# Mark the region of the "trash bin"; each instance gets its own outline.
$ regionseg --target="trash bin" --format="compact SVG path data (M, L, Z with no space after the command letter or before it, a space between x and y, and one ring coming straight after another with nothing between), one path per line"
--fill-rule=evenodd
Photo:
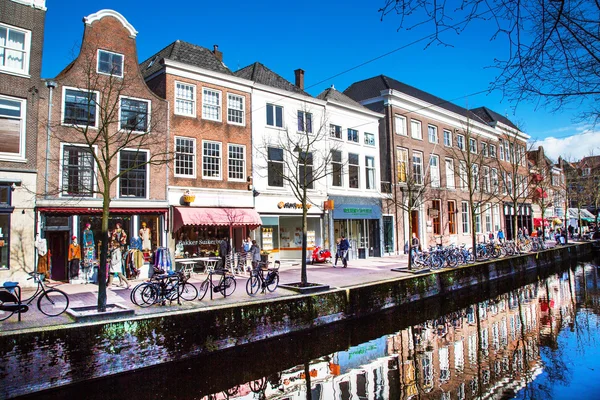
M358 248L358 258L361 259L366 259L366 248Z

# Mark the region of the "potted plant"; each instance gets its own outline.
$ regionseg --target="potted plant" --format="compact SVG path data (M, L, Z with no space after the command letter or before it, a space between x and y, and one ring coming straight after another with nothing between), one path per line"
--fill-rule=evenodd
M267 262L270 252L265 250L262 250L260 254L262 263L263 262Z

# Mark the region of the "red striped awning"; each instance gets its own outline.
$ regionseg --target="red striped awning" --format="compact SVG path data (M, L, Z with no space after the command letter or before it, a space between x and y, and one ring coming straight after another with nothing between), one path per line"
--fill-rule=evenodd
M185 207L173 207L173 232L177 231L182 227L186 225L207 226L248 226L251 230L263 224L260 217L254 209L234 208L207 208Z
M102 214L102 207L37 207L38 211L50 214L78 215L87 214ZM110 214L155 214L160 213L165 214L168 210L168 208L110 208Z

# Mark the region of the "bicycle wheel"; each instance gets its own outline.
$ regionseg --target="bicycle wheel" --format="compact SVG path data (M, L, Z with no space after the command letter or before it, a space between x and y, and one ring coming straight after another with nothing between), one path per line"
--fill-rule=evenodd
M224 297L231 296L235 290L236 288L236 282L233 276L224 276L224 278L222 281L222 291L221 291Z
M198 295L198 291L196 287L191 283L187 282L183 282L185 283L180 284L178 288L180 293L179 294L179 295L183 300L188 301L192 301L196 299Z
M198 290L198 300L203 300L207 293L209 288L209 284L208 277L206 280L202 282Z
M273 292L277 289L279 282L279 274L276 272L271 272L271 273L267 275L266 287L269 292Z
M44 314L51 317L60 315L68 309L69 301L68 296L63 292L57 289L50 289L42 293L38 299L37 305L39 310Z
M258 292L259 291L261 286L261 282L259 277L255 275L251 275L248 279L246 285L246 290L248 295L251 296L255 296Z
M148 307L154 304L157 300L158 296L158 292L155 286L151 283L146 282L138 285L132 290L131 297L132 302L136 305L142 307Z

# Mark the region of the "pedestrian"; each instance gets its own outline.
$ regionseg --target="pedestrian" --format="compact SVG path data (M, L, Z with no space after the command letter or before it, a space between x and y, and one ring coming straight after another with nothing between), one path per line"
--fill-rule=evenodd
M119 287L123 286L124 283L128 290L131 287L128 281L125 277L122 272L122 255L119 242L113 240L112 244L112 248L110 256L110 263L109 274L108 278L107 287L111 287L114 274L117 274L120 282Z
M349 241L346 239L344 235L342 235L341 238L340 244L341 260L343 265L343 269L347 267L347 256L350 245Z
M502 229L499 229L497 235L498 241L502 243L505 239L505 237L504 233Z
M254 270L258 269L261 260L260 249L260 248L257 243L256 240L252 240L251 243L251 247L249 251L251 255L252 265L253 270Z
M518 228L518 236L517 236L519 240L523 238L523 230L522 228Z
M419 238L415 235L417 234L413 232L412 234L411 247L411 256L413 257L417 254L419 253L420 243Z
M529 236L529 232L527 227L525 226L523 229L523 234L526 238L527 237Z
M238 269L241 269L242 271L246 270L247 264L249 260L250 256L250 251L252 247L252 240L250 236L249 236L243 241L242 246L242 253L238 261ZM251 264L251 260L250 258L250 262Z
M336 239L336 250L335 259L333 267L336 268L338 259L341 258L341 252L340 247L341 241L341 237L340 237Z
M494 236L493 232L489 232L489 240L490 242L494 240Z
M219 255L221 259L221 269L226 269L227 267L227 259L231 250L231 249L228 236L225 236L222 240L219 245Z

